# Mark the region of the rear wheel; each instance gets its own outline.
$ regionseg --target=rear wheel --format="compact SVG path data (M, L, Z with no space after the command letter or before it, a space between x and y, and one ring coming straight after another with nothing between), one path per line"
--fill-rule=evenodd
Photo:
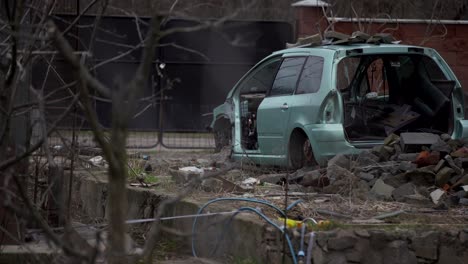
M289 144L289 160L290 166L294 169L299 169L306 166L312 166L317 164L314 155L312 147L310 141L303 131L299 130L295 130L292 135Z

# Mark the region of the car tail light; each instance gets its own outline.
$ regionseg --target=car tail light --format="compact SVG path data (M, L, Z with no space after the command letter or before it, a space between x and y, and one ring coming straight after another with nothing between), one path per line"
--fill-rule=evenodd
M332 91L326 98L322 106L321 113L322 114L321 119L321 123L328 124L338 123L341 116L340 115L339 102L338 97L336 92Z
M325 106L323 113L323 122L326 123L334 123L334 121L335 105L333 101L333 100L328 100L328 101Z

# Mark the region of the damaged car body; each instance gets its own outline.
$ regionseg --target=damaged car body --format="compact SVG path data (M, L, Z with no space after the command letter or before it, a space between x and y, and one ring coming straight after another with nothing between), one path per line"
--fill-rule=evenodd
M468 136L468 122L464 120L463 90L452 70L435 50L428 48L396 44L361 44L327 45L292 48L276 52L259 62L237 83L227 96L226 102L214 109L214 118L211 125L215 133L216 148L231 145L234 159L248 158L258 164L284 166L298 168L310 164L323 164L338 153L353 154L382 144L387 136L404 132L428 132L438 134L449 134L454 139Z

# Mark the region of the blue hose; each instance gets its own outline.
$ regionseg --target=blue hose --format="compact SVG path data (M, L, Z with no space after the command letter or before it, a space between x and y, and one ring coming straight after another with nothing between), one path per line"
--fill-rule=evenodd
M280 216L286 217L286 212L302 201L300 200L296 201L288 206L285 211L267 201L263 200L247 198L217 198L206 203L198 210L197 214L201 214L206 207L213 203L223 201L238 201L251 202L265 205L270 207L274 209L282 215ZM279 230L283 233L285 233L285 237L293 259L293 263L296 264L297 261L292 244L288 234L284 231L286 230L282 228L275 223L265 215L256 209L249 207L242 207L236 211L230 220L232 220L235 215L242 211L250 211L255 213ZM192 253L194 257L197 257L195 246L195 237L196 233L195 230L198 217L195 217L192 227Z

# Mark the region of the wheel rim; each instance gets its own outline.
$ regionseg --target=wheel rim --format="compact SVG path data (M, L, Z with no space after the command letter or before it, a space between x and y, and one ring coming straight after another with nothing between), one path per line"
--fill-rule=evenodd
M310 142L309 138L304 141L303 148L303 153L305 161L306 164L303 165L312 164L315 162L314 156Z

